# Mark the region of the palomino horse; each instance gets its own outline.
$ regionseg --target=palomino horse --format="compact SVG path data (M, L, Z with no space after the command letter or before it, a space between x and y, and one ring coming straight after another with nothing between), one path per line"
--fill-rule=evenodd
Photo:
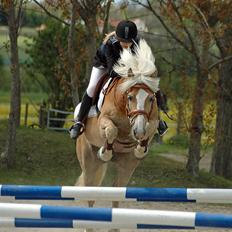
M77 155L82 171L76 185L83 186L99 186L101 185L107 169L107 161L111 160L116 165L117 175L113 185L115 187L127 185L134 171L139 164L141 159L145 157L148 151L150 143L157 129L158 123L158 111L155 94L158 89L159 80L156 76L157 71L154 63L155 61L150 48L144 40L141 40L134 54L127 50L123 51L120 59L114 69L121 77L114 79L107 91L103 105L101 109L101 113L96 117L90 118L87 121L85 131L77 140L76 147ZM119 202L113 202L113 207L117 207Z

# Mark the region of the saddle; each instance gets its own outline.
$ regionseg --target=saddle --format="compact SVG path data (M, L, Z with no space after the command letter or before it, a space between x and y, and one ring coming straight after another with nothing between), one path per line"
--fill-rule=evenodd
M95 90L93 98L92 105L90 109L88 114L88 118L90 117L94 117L98 115L103 104L105 95L112 82L113 78L109 77L108 74L104 74L101 78L96 87ZM80 109L81 103L79 103L76 107L74 113L74 121L77 117Z
M109 87L112 80L112 79L108 74L104 74L101 78L97 85L94 93L92 105L96 105L97 106L97 110L101 110L100 109L103 103L105 94L107 91L108 87Z
M93 100L92 104L95 105L96 105L99 99L100 94L102 89L103 89L104 86L110 78L108 74L109 73L107 73L103 75L97 85L95 89L94 96L93 95Z

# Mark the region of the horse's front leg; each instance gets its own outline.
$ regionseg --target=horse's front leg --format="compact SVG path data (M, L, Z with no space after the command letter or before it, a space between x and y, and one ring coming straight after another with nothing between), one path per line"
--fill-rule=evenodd
M104 146L101 147L98 152L98 156L101 160L105 162L110 161L113 155L112 150L113 152L113 143L114 141L117 137L118 133L118 129L110 119L106 117L102 117L100 120L100 135L104 138L106 139Z

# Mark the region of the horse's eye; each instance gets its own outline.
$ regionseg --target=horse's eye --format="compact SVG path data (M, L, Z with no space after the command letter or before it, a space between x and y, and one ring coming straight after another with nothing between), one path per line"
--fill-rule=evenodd
M128 95L127 98L130 102L133 98L133 96L132 95Z

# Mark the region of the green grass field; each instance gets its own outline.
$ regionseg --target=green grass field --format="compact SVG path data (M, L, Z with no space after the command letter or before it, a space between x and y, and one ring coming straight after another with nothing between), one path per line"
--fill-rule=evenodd
M55 132L46 130L21 127L17 131L17 139L16 164L15 168L8 170L2 166L0 169L0 184L28 184L51 185L73 185L77 177L80 173L80 167L75 155L75 142L69 138L68 133ZM216 187L227 188L232 187L232 182L216 176L201 171L199 178L194 178L187 173L182 163L163 158L158 154L165 153L170 150L174 153L179 154L186 152L185 148L164 143L161 145L154 144L147 158L142 161L140 166L136 170L130 182L129 186L160 187ZM6 121L0 120L0 155L3 151L6 137ZM115 173L113 164L110 164L104 183L105 186L111 186Z
M38 124L38 114L39 106L43 100L43 99L47 99L47 95L44 93L22 93L22 97L21 102L22 102L21 107L21 123L23 126L24 120L26 103L30 104L29 105L28 114L28 125L34 124ZM1 92L0 90L0 119L6 119L9 117L10 103L10 93L6 92Z

